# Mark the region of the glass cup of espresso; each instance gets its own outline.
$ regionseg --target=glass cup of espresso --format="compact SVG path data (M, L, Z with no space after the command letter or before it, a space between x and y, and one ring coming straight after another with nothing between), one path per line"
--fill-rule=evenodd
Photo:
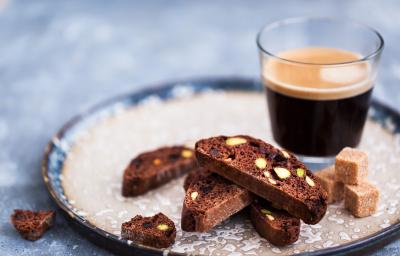
M311 18L293 18L280 21L264 26L257 37L261 67L261 79L265 89L270 119L274 140L282 147L296 154L307 163L330 163L341 149L347 146L356 147L360 141L370 103L380 57L384 44L382 36L375 30L365 25L342 19L326 18Z

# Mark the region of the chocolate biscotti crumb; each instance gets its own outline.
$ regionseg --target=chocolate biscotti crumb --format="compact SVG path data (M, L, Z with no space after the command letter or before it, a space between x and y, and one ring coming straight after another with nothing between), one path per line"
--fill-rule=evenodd
M47 230L53 225L55 217L55 211L35 211L16 209L11 216L11 221L14 226L21 236L25 239L29 240L34 241L40 238L45 232Z
M330 166L314 173L317 179L320 183L327 193L328 197L328 204L341 201L344 197L344 184L341 182L335 180L335 174L334 172L335 166Z
M134 159L133 159L125 170L123 177L122 195L126 197L141 195L152 189L156 188L192 170L196 166L196 162L193 150L182 146L175 146L171 147L166 147L160 148L154 151L143 153L139 155Z
M121 234L122 238L140 243L149 246L157 248L166 248L172 245L175 241L176 233L176 229L174 223L168 217L161 213L159 213L151 217L144 217L140 215L137 215L129 221L122 223L121 230Z
M250 218L253 225L259 234L273 244L278 246L282 246L289 245L297 241L299 237L300 229L300 221L298 218L294 217L283 210L278 210L272 207L270 203L266 201L261 199L257 199L251 204L250 209Z
M380 194L378 189L373 185L368 182L363 182L362 184L356 185L345 185L345 208L349 210L355 217L366 217L371 215L376 212Z
M367 177L368 173L368 157L366 153L362 151L352 148L346 147L336 156L335 167L335 179L345 184L355 185L362 183L365 178Z
M187 188L183 205L181 222L181 226L184 231L193 232L206 232L218 224L227 219L232 215L238 212L247 206L252 202L253 197L251 193L218 175L206 170L198 170L191 173L188 177L191 181Z
M196 155L199 165L208 169L243 187L244 188L282 208L294 216L300 218L307 224L315 224L319 222L325 214L327 207L327 194L310 170L293 155L285 151L278 149L267 143L249 136L240 135L231 137L223 136L209 138L201 140L196 143Z

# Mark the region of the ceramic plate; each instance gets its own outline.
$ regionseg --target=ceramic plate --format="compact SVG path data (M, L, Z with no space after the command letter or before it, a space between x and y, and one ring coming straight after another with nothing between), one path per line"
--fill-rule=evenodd
M46 150L43 163L43 178L52 197L78 228L90 240L119 254L143 254L148 255L175 254L228 255L259 255L269 253L281 255L308 253L314 255L327 255L374 249L399 236L400 198L400 125L399 113L374 100L360 145L361 149L368 152L370 161L369 180L381 190L381 197L378 210L373 216L359 219L352 217L344 208L342 203L330 205L326 215L318 225L302 225L299 241L288 247L275 247L259 236L253 228L245 210L206 233L194 233L182 232L180 226L180 216L184 192L182 186L183 178L175 180L142 196L127 199L121 196L122 173L126 165L138 153L165 145L180 144L193 144L199 138L222 134L249 134L275 144L272 138L264 94L258 81L240 78L190 80L169 83L109 100L79 115L67 124L52 138ZM175 222L177 229L176 244L165 250L159 250L121 239L120 230L121 223L138 214L149 216L162 211Z

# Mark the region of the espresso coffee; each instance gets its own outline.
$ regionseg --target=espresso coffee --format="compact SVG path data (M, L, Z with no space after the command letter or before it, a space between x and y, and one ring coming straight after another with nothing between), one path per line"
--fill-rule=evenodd
M348 51L332 48L313 48L296 49L279 53L277 58L269 58L262 67L262 80L266 89L267 102L269 109L274 138L281 146L297 154L313 156L332 156L337 154L342 148L347 146L354 147L358 145L366 119L371 97L374 79L371 73L369 64L365 62L353 62L361 59L358 54Z

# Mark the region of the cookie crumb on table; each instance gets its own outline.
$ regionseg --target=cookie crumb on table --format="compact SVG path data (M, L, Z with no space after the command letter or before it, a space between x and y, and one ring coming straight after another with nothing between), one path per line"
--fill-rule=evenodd
M53 225L55 217L55 211L35 211L16 209L11 216L11 221L14 226L21 236L25 239L32 241L39 239L46 231L48 229Z

